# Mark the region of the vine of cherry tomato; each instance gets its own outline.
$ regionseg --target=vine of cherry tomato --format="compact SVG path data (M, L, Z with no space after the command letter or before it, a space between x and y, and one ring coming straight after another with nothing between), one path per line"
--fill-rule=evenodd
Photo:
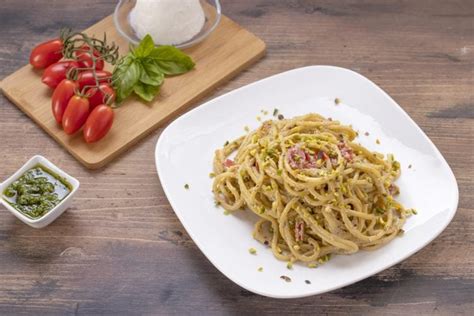
M36 69L45 69L41 79L44 84L54 90L51 97L52 111L55 120L63 129L66 134L73 135L83 127L83 137L87 143L96 142L103 138L111 129L114 118L114 109L110 106L115 100L116 94L111 83L112 72L104 70L105 61L114 63L118 56L116 45L106 46L105 41L90 38L82 33L63 33L60 38L55 39L38 44L32 51L30 55L30 64Z

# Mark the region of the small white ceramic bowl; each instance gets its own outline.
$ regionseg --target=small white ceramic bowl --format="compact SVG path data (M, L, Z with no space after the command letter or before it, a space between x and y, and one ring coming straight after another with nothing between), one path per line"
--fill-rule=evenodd
M0 203L14 215L24 223L34 228L42 228L50 224L64 212L69 206L80 185L79 181L66 173L58 167L42 156L36 155L26 162L23 166L4 182L0 184ZM51 210L39 218L33 219L28 217L9 204L3 197L4 190L12 183L23 175L28 170L38 164L43 165L67 181L72 187L71 192L57 205Z

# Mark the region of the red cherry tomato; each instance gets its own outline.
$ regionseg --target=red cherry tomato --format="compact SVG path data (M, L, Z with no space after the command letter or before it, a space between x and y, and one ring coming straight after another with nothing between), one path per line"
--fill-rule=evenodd
M83 126L86 121L89 114L89 103L88 98L74 95L69 101L63 116L62 123L63 128L66 134L72 135L79 130Z
M74 95L74 91L79 88L78 84L74 81L67 79L63 79L55 89L52 95L52 111L55 118L58 124L62 124L63 116L69 101Z
M115 101L116 94L114 90L109 83L104 82L99 85L99 88L94 87L89 89L86 94L88 96L91 109L94 109L97 105L102 104L106 104L107 101L110 101L109 105L113 102Z
M45 68L54 63L60 60L64 56L62 55L63 43L60 38L44 42L36 46L32 51L30 55L30 64L35 68Z
M92 70L89 70L79 73L77 80L81 90L85 86L95 86L96 82ZM110 82L112 74L110 72L101 70L96 70L96 75L98 79L99 83L104 82Z
M52 89L56 88L59 83L64 79L66 79L67 72L72 68L78 68L79 66L78 62L74 61L61 61L48 66L45 70L42 76L42 82L47 85Z
M81 68L92 68L93 64L93 61L89 46L88 45L84 45L82 46L81 46L80 50L75 51L74 54ZM102 70L104 67L104 60L100 58L100 54L95 48L93 54L96 59L95 69L98 70Z
M84 138L87 143L92 143L97 141L103 138L108 132L112 126L114 118L114 112L112 108L107 105L102 104L94 108L90 114L84 126L83 132Z

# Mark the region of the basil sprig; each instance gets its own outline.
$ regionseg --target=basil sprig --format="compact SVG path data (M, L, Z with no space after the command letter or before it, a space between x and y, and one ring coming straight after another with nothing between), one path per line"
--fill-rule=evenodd
M158 94L166 76L178 75L185 73L194 68L195 64L191 58L180 50L172 46L161 46L155 47L154 43L150 35L146 35L139 44L138 46L131 47L129 53L120 59L113 72L112 80L116 93L116 101L118 104L133 93L149 103Z

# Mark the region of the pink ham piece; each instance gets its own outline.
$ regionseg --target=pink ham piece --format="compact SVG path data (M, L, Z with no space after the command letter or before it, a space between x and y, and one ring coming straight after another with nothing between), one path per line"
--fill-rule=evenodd
M316 161L320 159L323 160L328 160L329 156L323 151L317 152L313 155L302 149L300 144L297 144L288 149L287 154L287 159L290 165L294 169L304 169L317 168Z
M315 168L316 166L316 159L304 150L300 148L302 147L298 144L288 149L287 154L287 158L288 162L293 169L302 169Z
M344 159L349 162L352 162L354 156L352 148L350 148L345 142L341 142L338 144L338 148L339 148Z
M234 161L230 159L226 159L223 164L224 164L225 167L229 168L233 166L234 164L235 166L235 162Z
M297 221L295 224L295 240L298 241L303 241L304 235L304 221Z

